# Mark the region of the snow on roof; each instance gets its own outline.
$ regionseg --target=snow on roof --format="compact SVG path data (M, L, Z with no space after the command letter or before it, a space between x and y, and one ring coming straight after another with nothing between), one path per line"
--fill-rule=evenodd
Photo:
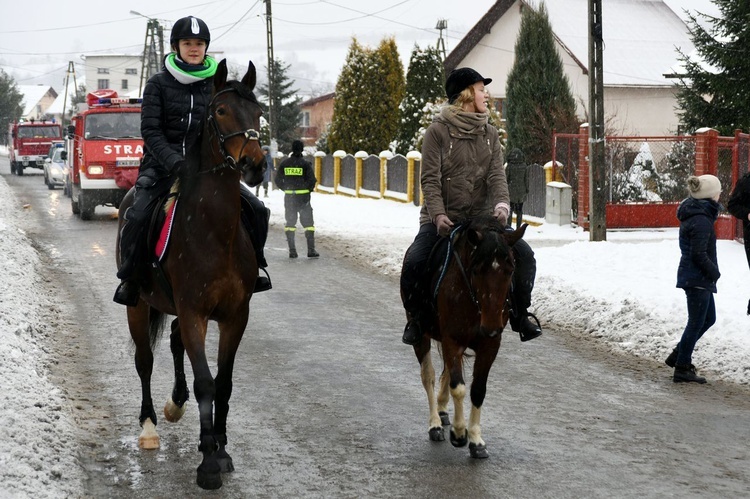
M32 113L35 107L44 96L50 91L56 94L52 87L45 85L18 85L17 87L19 91L23 96L21 103L24 109L22 116L26 116Z
M688 54L695 50L685 21L685 8L692 12L716 13L717 9L711 5L711 0L607 0L602 7L604 50L604 84L608 86L671 86L675 83L663 75L670 73L678 60L677 48ZM567 52L579 62L584 72L588 66L588 0L545 1L545 5L554 34ZM494 29L497 22L515 4L514 0L498 0L487 12L446 58L445 65L448 70L455 68L481 40L489 30ZM541 0L519 0L524 4L532 6L540 5Z
M602 7L604 50L603 54L604 74L604 84L611 86L637 86L670 85L674 83L663 76L678 59L677 47L689 54L694 49L687 27L677 14L661 0L607 0ZM545 2L554 32L574 55L588 67L588 33L586 28L588 16L588 0L567 0L563 2Z

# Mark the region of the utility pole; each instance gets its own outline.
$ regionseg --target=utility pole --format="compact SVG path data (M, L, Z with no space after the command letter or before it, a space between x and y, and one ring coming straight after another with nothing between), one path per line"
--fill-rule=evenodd
M606 229L605 152L603 76L603 65L602 0L589 0L589 107L590 111L589 142L589 176L590 204L589 223L590 241L606 241Z
M76 94L78 90L75 72L75 66L73 61L69 61L68 66L66 73L66 79L64 97L63 105L62 122L63 134L66 135L65 124L66 120L65 120L67 109L67 100L70 77L71 73L73 76L74 87Z
M145 80L146 81L154 74L159 72L164 57L163 28L157 19L147 18L148 19L142 59L142 64L139 89L139 96L141 98Z
M438 19L435 29L438 29L440 33L437 45L437 50L442 56L444 62L446 58L446 49L444 40L443 35L443 30L447 30L447 19Z
M268 99L270 140L275 141L277 130L275 120L275 111L274 92L275 86L274 63L273 43L272 24L272 13L271 0L263 0L266 4L267 47L268 71Z

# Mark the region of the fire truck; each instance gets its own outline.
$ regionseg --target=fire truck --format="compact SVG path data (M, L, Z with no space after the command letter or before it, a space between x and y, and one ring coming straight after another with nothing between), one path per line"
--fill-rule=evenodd
M90 92L87 96L87 108L75 115L67 129L68 177L67 183L70 191L72 213L79 215L84 220L90 220L93 216L96 206L108 205L118 208L126 193L135 184L143 151L143 142L140 131L141 99L120 98L115 91L106 89Z
M42 169L53 141L62 141L62 129L59 123L51 122L30 120L10 124L9 131L9 157L11 173L22 176L25 168L35 168Z

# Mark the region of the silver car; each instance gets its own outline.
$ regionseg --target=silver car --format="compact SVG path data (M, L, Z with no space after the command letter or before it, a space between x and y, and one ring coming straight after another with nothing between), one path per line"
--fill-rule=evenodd
M67 164L66 166L67 153L64 149L57 147L59 148L52 148L49 157L45 159L43 168L44 172L44 180L49 189L51 190L58 186L63 187L65 186L65 180L67 176Z

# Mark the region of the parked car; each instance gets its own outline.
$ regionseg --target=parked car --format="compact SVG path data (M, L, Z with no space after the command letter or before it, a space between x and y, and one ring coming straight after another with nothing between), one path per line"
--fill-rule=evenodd
M44 160L43 170L44 172L44 180L49 189L52 190L56 187L65 187L65 182L68 175L68 168L66 163L67 153L62 147L50 148L50 156Z

